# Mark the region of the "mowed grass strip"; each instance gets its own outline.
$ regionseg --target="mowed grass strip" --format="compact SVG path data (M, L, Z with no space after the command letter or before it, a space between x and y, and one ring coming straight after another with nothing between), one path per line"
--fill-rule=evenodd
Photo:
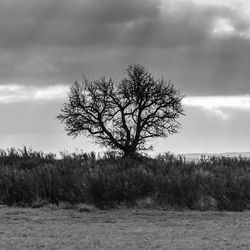
M149 209L148 210L142 209L138 210L134 209L100 210L88 213L74 210L66 210L50 207L37 209L9 207L0 207L0 249L248 249L250 246L250 212L214 212L184 211L168 211Z

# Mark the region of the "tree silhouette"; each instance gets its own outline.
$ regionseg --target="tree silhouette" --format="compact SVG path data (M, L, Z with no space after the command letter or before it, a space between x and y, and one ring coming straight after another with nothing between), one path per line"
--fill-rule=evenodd
M61 113L56 117L64 124L68 135L76 136L83 134L95 139L96 143L122 152L124 156L129 156L134 157L138 151L151 149L153 146L147 146L147 140L151 138L164 137L178 132L180 124L177 120L183 113L181 101L183 97L174 87L173 82L163 80L165 79L155 80L147 69L140 65L130 65L127 69L125 77L119 83L115 83L111 78L107 79L103 77L95 81L91 81L84 77L82 82L75 81L71 87L68 96L68 102L64 103Z

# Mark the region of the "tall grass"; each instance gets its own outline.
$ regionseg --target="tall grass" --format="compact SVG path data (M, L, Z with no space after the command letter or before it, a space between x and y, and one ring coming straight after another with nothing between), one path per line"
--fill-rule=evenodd
M60 160L53 154L45 154L41 152L36 152L25 148L21 150L11 149L4 151L0 151L0 204L32 206L39 201L44 201L57 204L61 201L66 201L72 203L90 203L102 208L114 207L121 204L134 207L141 200L146 198L160 206L170 206L178 208L199 209L204 210L213 208L219 210L242 210L250 208L250 159L242 157L203 157L198 161L187 161L184 157L167 154L151 158L144 157L139 160L117 158L111 154L99 159L94 153L88 154L84 153L62 154Z

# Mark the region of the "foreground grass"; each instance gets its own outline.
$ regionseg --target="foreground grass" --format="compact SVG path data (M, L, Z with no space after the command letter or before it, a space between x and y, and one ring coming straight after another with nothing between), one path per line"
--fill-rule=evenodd
M250 218L250 212L210 212L184 211L180 212L176 211L124 209L107 211L101 210L89 213L81 213L75 210L65 210L53 208L30 209L30 208L0 207L0 249L113 249L224 249L249 249L250 245L250 236L249 232Z
M226 157L202 157L198 162L187 161L182 157L169 154L162 155L155 158L125 159L118 158L111 155L97 159L96 154L63 154L62 159L58 159L52 154L45 154L41 152L27 151L25 147L23 150L16 150L0 151L0 203L8 205L16 205L28 207L38 207L47 204L58 204L63 201L73 204L82 203L92 204L103 209L125 205L129 207L145 207L168 206L176 208L185 208L196 210L218 210L241 211L250 209L250 159L241 157L230 158Z

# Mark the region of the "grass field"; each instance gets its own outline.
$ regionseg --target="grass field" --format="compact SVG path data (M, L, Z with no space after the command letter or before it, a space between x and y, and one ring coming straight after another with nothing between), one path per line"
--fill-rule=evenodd
M0 249L250 249L250 212L219 212L179 211L149 210L141 209L97 210L89 213L76 210L65 210L52 207L33 209L2 206L0 209Z

